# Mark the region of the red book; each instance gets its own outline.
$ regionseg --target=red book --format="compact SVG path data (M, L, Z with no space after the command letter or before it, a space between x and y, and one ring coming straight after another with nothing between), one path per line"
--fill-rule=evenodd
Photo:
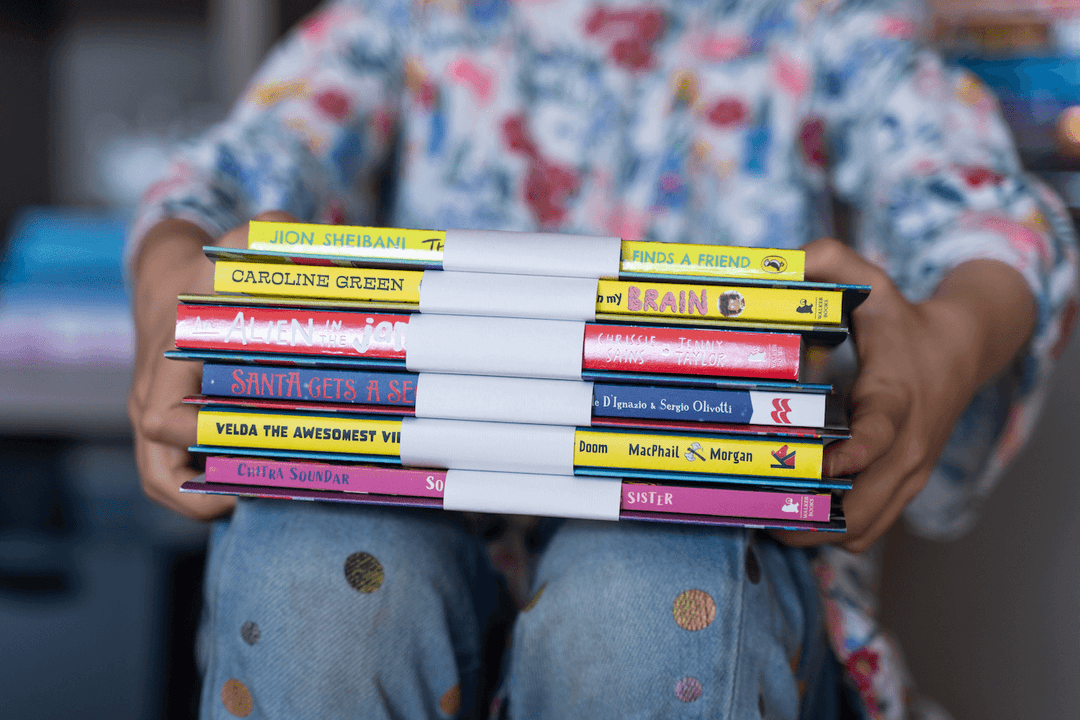
M697 375L754 377L798 381L802 339L798 334L639 326L587 324L585 330L583 369L608 371Z
M178 305L175 341L179 349L331 356L356 359L405 360L410 315L277 307L195 304ZM611 372L757 378L798 381L802 342L799 334L677 327L663 327L585 323L581 369ZM514 348L514 340L493 336L486 339L493 347ZM520 320L524 323L551 321Z
M177 312L175 341L177 348L338 356L405 360L405 332L410 316L406 314L382 314L289 308L179 304Z

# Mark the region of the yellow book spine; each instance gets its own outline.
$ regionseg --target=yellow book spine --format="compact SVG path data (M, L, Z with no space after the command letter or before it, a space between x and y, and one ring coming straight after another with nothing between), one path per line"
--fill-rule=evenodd
M802 250L784 250L776 249L628 241L623 240L622 245L621 269L625 272L649 273L795 281L804 281L805 256Z
M658 434L610 432L578 429L575 434L574 462L575 466L677 472L813 479L821 479L823 445L819 441L809 442L786 439L740 439Z
M399 455L401 421L346 417L311 416L269 413L220 411L203 409L199 413L197 423L197 443L203 445L278 450L290 450L382 455L395 457Z
M597 313L604 313L692 319L700 318L754 322L777 322L838 325L841 321L843 292L806 289L725 286L676 283L600 280L598 284Z
M446 231L255 221L249 222L248 249L330 257L381 260L420 260L434 263L441 262L446 235ZM625 272L800 281L804 279L804 251L796 250L666 243L622 240L620 271Z
M301 254L330 255L360 258L441 261L445 232L439 231L349 226L251 221L249 225L248 248L252 250L287 252Z
M419 288L424 271L360 268L287 265L268 263L255 263L218 260L215 264L214 288L216 292L279 296L414 303L419 303Z

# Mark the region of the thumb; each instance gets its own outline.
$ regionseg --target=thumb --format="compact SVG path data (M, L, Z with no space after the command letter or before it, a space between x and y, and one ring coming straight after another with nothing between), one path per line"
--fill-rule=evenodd
M885 277L883 272L876 266L866 260L846 245L832 238L822 238L802 246L805 253L805 275L807 280L811 281L843 284L876 285Z

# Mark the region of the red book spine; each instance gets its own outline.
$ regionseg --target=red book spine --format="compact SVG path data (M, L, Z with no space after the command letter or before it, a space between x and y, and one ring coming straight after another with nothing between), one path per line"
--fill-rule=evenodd
M179 304L175 334L176 347L184 349L202 349L395 359L405 359L405 337L409 315L397 315L264 307L196 305Z
M405 360L409 314L384 314L273 307L179 304L174 338L177 348L372 358ZM798 334L600 324L585 325L582 367L587 370L760 378L798 381L802 338Z
M802 338L797 334L752 332L690 328L642 327L587 324L585 330L583 369L692 375L752 377L798 381Z

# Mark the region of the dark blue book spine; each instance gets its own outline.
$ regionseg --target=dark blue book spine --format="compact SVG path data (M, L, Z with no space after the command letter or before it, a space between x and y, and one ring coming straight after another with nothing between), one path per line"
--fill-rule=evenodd
M318 369L205 363L202 375L202 394L212 396L243 397L343 403L414 406L417 374L359 371L340 369Z
M714 390L701 388L607 385L596 383L594 387L593 415L600 417L615 417L733 423L749 423L753 414L753 408L750 392L743 390Z

